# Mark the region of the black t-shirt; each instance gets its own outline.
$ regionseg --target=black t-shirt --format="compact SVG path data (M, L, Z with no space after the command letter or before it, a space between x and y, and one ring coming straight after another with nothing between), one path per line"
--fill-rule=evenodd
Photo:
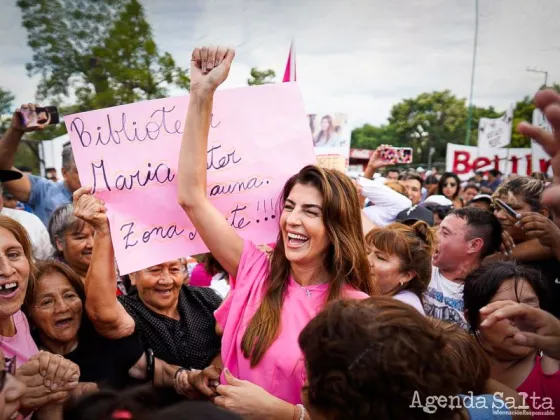
M129 370L139 360L143 353L143 348L136 334L117 340L111 340L99 335L85 315L78 335L79 339L77 349L63 356L79 366L81 371L80 382L95 382L101 387L109 387L117 390L136 383L129 375Z
M182 286L179 296L178 305L180 320L176 320L154 312L144 305L137 293L130 294L126 296L119 296L119 300L135 322L136 326L135 330L141 341L144 349L151 348L156 357L168 363L188 368L204 369L220 351L221 341L215 331L215 320L213 312L221 305L221 298L210 288L186 286Z
M560 318L560 262L555 258L551 258L549 259L523 263L523 265L539 270L546 285L549 293L547 301L540 305L544 309L555 315L555 317Z

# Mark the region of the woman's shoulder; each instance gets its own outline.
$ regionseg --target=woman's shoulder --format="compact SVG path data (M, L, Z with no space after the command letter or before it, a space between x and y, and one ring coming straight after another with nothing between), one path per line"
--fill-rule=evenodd
M347 284L347 285L344 286L342 294L344 298L349 299L357 299L361 300L369 298L370 296L366 293L353 287L353 286Z
M183 285L181 291L184 295L187 300L195 300L201 303L206 306L208 306L213 310L217 309L220 305L222 303L222 299L214 290L209 287L202 287L186 285Z

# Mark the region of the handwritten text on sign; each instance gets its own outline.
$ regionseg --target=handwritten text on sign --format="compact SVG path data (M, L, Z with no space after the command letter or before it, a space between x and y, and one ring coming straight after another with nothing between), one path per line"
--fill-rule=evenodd
M94 194L106 202L115 252L121 274L125 274L167 261L207 251L191 223L177 202L177 173L179 152L189 97L179 97L150 101L72 115L65 118L82 184L94 187ZM241 236L257 243L274 243L278 232L277 199L286 180L306 165L315 162L312 144L303 104L297 84L282 84L218 91L215 96L207 153L208 196Z

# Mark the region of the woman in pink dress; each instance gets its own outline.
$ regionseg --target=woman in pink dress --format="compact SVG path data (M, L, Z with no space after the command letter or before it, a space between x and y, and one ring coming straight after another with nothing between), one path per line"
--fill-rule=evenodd
M287 181L281 195L280 235L270 255L249 241L244 241L207 198L207 147L214 91L227 77L234 54L233 50L220 47L195 49L191 61L191 92L179 163L178 178L178 194L180 203L210 251L231 276L231 292L216 313L217 329L223 333L221 355L225 368L221 379L223 383L216 387L213 381L219 378L219 369L211 367L201 372L185 372L182 380L186 388L195 387L213 399L215 403L250 418L304 419L309 417L301 404L300 390L304 382L305 371L302 354L298 344L298 335L305 326L328 302L341 298L366 298L372 291L366 252L364 244L358 195L350 179L339 172L308 165Z

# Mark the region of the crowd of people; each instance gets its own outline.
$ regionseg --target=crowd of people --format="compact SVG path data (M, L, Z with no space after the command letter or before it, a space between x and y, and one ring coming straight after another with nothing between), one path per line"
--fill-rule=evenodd
M554 177L503 175L495 169L462 181L456 174L396 169L374 152L361 178L353 180L339 171L308 165L287 180L280 196L279 234L276 243L256 243L243 239L214 206L207 193L207 148L214 93L228 75L235 51L220 47L194 49L191 64L191 92L178 164L177 199L210 252L165 262L122 277L115 259L106 205L81 184L70 144L62 150L62 181L25 173L12 166L21 137L30 130L15 113L11 126L0 141L0 182L13 203L0 213L0 420L31 419L276 419L280 420L415 419L560 418L560 246L560 95L551 91L538 92L534 100L554 127L553 134L523 122L518 131L537 140L550 155Z

